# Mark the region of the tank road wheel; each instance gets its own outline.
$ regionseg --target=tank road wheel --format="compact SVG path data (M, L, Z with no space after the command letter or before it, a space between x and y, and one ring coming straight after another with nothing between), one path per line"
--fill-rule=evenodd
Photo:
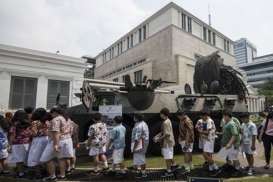
M88 111L92 108L93 104L93 102L95 102L94 90L92 88L88 83L87 81L83 81L82 92L82 102L85 107L87 110Z

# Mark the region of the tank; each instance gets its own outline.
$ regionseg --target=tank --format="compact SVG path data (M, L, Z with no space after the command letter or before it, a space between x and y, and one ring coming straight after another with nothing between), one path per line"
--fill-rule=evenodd
M69 111L72 118L80 124L82 128L82 133L86 133L92 117L92 113L97 112L99 105L122 105L122 113L124 118L128 136L130 136L132 128L134 124L133 119L133 113L142 113L150 129L150 139L160 131L161 120L158 113L164 107L168 108L172 114L171 118L173 125L175 135L178 135L178 123L175 114L178 111L186 111L191 119L195 123L204 109L209 110L218 130L220 130L220 126L223 110L228 110L232 112L237 116L241 113L249 112L249 106L252 101L256 99L249 96L248 90L239 72L231 67L223 64L223 60L216 51L209 56L201 57L197 60L193 77L194 82L193 89L188 84L184 85L180 85L174 82L169 81L165 81L161 79L155 80L148 79L144 75L143 82L134 84L132 83L129 76L125 77L125 83L121 83L94 79L85 79L83 82L82 93L78 94L81 98L83 105L81 106L82 112L80 113L70 108ZM159 154L160 146L150 145L148 152L154 154ZM130 144L130 137L127 137L128 151ZM84 140L86 135L82 134L82 140ZM259 110L254 110L253 113L261 111Z

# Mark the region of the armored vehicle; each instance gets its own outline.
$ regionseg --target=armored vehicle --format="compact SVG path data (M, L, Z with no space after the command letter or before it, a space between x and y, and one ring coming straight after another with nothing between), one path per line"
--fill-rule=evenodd
M90 115L98 110L99 105L122 105L122 113L130 136L130 129L134 126L133 113L142 113L145 117L150 129L151 138L159 131L161 123L158 112L165 107L171 111L174 131L177 132L178 123L174 114L178 111L186 111L192 120L196 122L201 112L205 109L211 111L211 117L215 120L216 126L220 131L221 116L222 110L227 110L231 111L236 115L247 112L253 113L261 111L264 107L257 107L263 105L263 101L260 97L254 96L250 96L248 89L242 78L242 74L235 69L229 66L223 65L223 59L219 56L218 51L205 57L201 57L197 60L193 77L194 84L192 89L189 84L179 85L169 80L165 81L160 79L156 80L151 80L144 76L142 83L132 83L129 77L125 77L125 83L121 83L102 80L90 79L85 79L83 82L81 97L86 113L90 121ZM75 118L74 120L79 120L76 118L84 118L72 109L69 110ZM158 145L149 151L157 151ZM88 129L87 124L84 127L85 131Z

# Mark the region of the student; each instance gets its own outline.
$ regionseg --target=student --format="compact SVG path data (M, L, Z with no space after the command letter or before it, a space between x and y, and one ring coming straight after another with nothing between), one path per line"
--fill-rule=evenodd
M24 110L27 114L28 116L28 120L31 121L33 110L34 112L34 108L29 106L30 107L25 107Z
M192 154L194 142L194 128L192 120L187 116L185 112L179 112L178 111L177 116L179 120L179 136L178 140L185 155L184 156L185 170L189 172L192 168L193 170L192 159Z
M248 175L253 175L254 161L254 159L253 154L256 149L255 142L256 144L257 130L256 126L249 118L249 114L245 114L242 118L243 123L241 127L242 131L242 147L241 145L242 150L246 155L246 156L248 164L247 170L248 168Z
M221 144L222 142L222 147L225 147L226 149L230 149L229 153L227 157L227 162L231 165L233 162L233 166L238 170L240 169L240 163L238 159L239 150L240 142L240 122L234 116L233 118L231 112L225 111L223 114L223 119L224 117L225 124L223 128L223 132L222 139Z
M47 115L47 111L43 108L37 108L32 115L32 120L31 127L33 139L32 140L28 155L27 166L35 169L35 173L38 178L41 176L38 166L40 165L40 159L43 152L48 142L48 127L47 123L42 119Z
M73 145L71 137L72 129L72 127L70 123L66 117L62 108L58 107L53 107L50 111L50 112L52 119L49 123L48 132L49 137L49 141L41 157L40 161L44 163L46 163L49 176L42 180L47 181L56 180L56 169L55 162L52 160L55 158L59 159L58 160L59 167L60 173L58 177L60 179L65 179L66 161L68 158L72 158L73 156Z
M173 148L175 144L175 142L173 132L172 124L169 118L170 113L168 109L167 108L163 108L160 112L160 116L163 121L161 127L160 137L158 139L161 145L161 152L165 160L167 169L166 173L161 177L166 177L171 176L173 175L172 170L172 166L175 166L175 163L173 159Z
M69 122L70 121L73 128L72 133L73 150L73 154L74 154L72 158L68 160L68 167L67 172L69 173L75 170L76 160L76 149L79 148L79 128L78 124L77 124L69 118Z
M6 112L5 115L5 121L6 119L8 126L8 128L9 130L12 125L12 121L13 115L11 112Z
M121 173L125 173L124 158L124 150L126 145L125 144L125 140L126 128L122 125L123 119L121 116L116 116L114 119L114 123L115 125L113 129L111 130L110 135L109 142L108 146L113 146L113 152L112 156L113 160L113 171L114 171L118 168L116 167L120 167L121 171Z
M2 115L0 115L0 175L3 174L7 174L9 173L7 165L6 160L8 157L8 137L7 139L8 125L9 127L8 123Z
M19 110L15 112L13 119L14 127L13 125L10 129L10 133L9 140L12 146L11 147L11 154L8 159L9 164L10 163L16 163L17 172L17 176L20 177L24 177L25 175L23 168L25 163L26 163L29 146L31 139L32 135L31 128L31 124L29 121L28 116L26 112L22 110Z
M138 170L140 169L141 171L141 177L145 178L146 176L147 178L146 169L146 161L145 157L149 143L149 130L148 126L144 120L144 116L141 114L135 114L134 117L135 124L132 131L131 141L132 147L131 145L131 149L133 153L133 164L135 169ZM142 148L138 149L137 148L139 144L142 144Z
M95 159L95 168L94 172L96 173L99 172L99 168L101 161L103 164L103 169L106 170L109 168L108 165L107 159L105 154L106 152L106 145L108 141L108 132L106 124L102 122L102 116L100 113L96 113L93 118L94 122L89 128L88 135L88 147L90 147L89 154L89 155Z
M219 169L213 159L214 147L215 139L216 133L215 135L216 130L214 122L210 117L208 111L204 111L202 114L201 119L198 120L196 126L196 128L199 134L199 148L203 150L203 156L209 167L209 171L214 171Z
M273 113L271 112L270 112L267 117L265 121L262 124L262 128L259 136L259 140L263 142L264 149L264 153L266 162L266 165L264 167L265 169L269 169L270 167L271 149L273 142Z

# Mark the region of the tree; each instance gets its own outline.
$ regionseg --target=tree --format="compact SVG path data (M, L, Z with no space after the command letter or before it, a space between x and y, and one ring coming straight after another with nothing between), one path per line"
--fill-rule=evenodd
M266 107L271 106L273 105L273 79L270 79L264 83L258 90L259 95L261 95L265 96L265 105Z

